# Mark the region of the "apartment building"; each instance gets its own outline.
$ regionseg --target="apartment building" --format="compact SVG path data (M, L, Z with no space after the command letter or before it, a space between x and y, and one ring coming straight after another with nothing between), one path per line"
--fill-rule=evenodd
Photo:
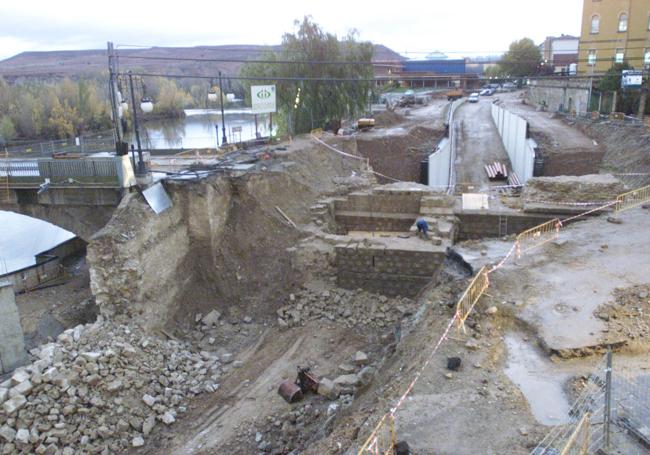
M580 39L578 73L583 74L597 74L606 72L613 64L626 62L636 69L650 69L650 0L584 0L581 34Z

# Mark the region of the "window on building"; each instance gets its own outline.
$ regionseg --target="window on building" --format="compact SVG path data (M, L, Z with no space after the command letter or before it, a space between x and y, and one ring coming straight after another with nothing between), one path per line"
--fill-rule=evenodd
M625 52L624 49L616 49L615 58L615 63L623 63L624 59Z
M599 33L600 19L601 18L597 15L593 15L591 21L591 34L595 34Z
M620 32L626 32L628 28L628 17L627 13L621 13L619 17L618 30Z
M596 50L590 50L588 56L588 65L593 66L596 64Z
M647 29L650 30L650 16L649 14L648 19Z
M650 65L650 49L645 49L644 58L644 64L646 65Z

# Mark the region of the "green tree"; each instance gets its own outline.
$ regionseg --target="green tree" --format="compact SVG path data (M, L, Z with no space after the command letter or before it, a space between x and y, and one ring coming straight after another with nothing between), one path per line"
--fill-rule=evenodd
M266 84L276 84L276 97L279 110L291 133L305 133L314 128L331 126L336 132L342 119L355 116L364 111L370 93L371 83L363 80L373 77L373 65L355 62L371 62L374 48L370 42L358 42L356 32L352 32L340 40L334 35L324 31L307 15L301 22L296 21L297 31L292 34L288 33L283 36L281 49L278 53L269 52L262 58L272 63L248 63L241 69L244 76L259 78L245 87L246 98L250 98L250 85ZM357 81L320 81L308 80L315 79L360 79ZM325 61L342 61L350 64L329 64L313 63ZM279 81L278 78L296 78L296 81ZM274 63L279 60L293 62L290 64Z
M184 109L191 104L192 100L190 95L178 87L175 81L161 78L157 82L158 90L158 95L155 99L154 110L154 114L167 117L184 117Z
M612 66L605 74L598 83L598 89L601 91L618 91L621 87L621 81L622 71L632 69L628 62L622 63L617 63Z
M8 116L0 117L0 143L3 142L9 141L15 138L16 134L16 131L13 124L11 120Z
M502 58L499 63L500 68L503 74L513 77L523 77L535 75L539 72L542 60L542 56L539 47L529 38L524 38L520 40L512 42L507 53Z

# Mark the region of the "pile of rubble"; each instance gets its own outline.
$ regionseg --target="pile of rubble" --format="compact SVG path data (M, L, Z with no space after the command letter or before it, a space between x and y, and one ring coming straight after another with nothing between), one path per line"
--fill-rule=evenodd
M281 326L290 327L301 325L308 321L321 320L335 321L344 324L348 327L363 325L382 328L388 328L393 326L404 317L413 314L417 307L413 300L406 298L390 298L360 290L349 290L337 288L318 292L307 289L301 291L297 294L291 294L286 305L277 310L278 322Z
M213 392L217 389L221 363L219 358L208 352L193 353L188 350L188 345L174 340L165 340L145 335L139 327L115 324L100 317L96 323L78 326L62 333L56 341L30 351L34 363L16 370L10 378L0 384L0 449L3 454L22 452L39 454L120 453L131 447L141 447L157 425L171 426L180 414L185 413L189 398L205 392Z
M614 292L615 302L603 305L595 311L595 316L599 318L607 323L607 327L604 332L604 337L607 341L616 342L623 340L640 341L646 341L650 339L650 285L640 285L627 288L617 288Z

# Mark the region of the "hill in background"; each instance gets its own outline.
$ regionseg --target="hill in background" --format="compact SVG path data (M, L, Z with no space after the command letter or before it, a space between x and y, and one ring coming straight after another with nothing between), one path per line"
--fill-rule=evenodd
M118 49L120 70L130 69L169 74L207 76L216 75L219 70L225 75L237 76L244 62L200 62L188 60L152 60L153 56L168 59L180 58L184 59L251 60L260 58L266 50L279 51L281 46L243 45L225 45L221 46L175 47L156 47L140 49ZM87 76L96 76L108 70L107 51L103 49L92 50L25 52L0 62L0 75L9 81L25 77L42 79ZM375 45L373 61L403 61L404 57L383 45Z

